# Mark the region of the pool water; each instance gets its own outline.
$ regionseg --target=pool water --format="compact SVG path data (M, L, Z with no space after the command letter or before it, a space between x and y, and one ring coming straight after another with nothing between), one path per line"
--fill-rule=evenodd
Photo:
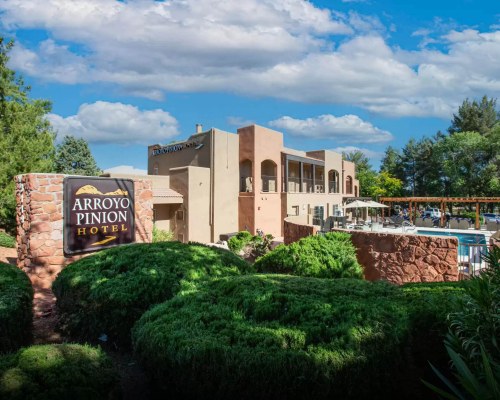
M481 250L482 252L486 251L486 240L484 234L464 233L460 233L440 231L436 231L418 230L416 233L420 235L435 236L453 236L458 238L459 242L459 254L463 256L467 255L469 252L468 245L474 244L478 244L485 245Z

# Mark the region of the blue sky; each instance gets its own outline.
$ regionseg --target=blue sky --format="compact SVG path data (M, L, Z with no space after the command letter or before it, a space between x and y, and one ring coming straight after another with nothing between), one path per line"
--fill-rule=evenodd
M144 169L147 163L147 145L184 139L194 132L195 123L232 132L249 123L256 123L284 132L286 146L301 150L326 149L342 150L363 149L377 169L386 146L401 147L412 137L431 136L449 126L452 115L465 98L497 97L500 90L500 9L497 1L456 0L452 1L326 0L172 0L168 1L60 0L0 0L0 34L17 42L9 64L33 86L32 96L51 100L54 108L49 118L61 137L70 134L87 138L99 167L106 169L121 165Z

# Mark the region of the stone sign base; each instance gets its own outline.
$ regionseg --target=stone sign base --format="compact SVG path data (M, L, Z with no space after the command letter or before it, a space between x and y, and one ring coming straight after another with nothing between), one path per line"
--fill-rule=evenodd
M66 175L58 174L27 174L15 176L16 184L17 212L17 237L18 267L24 270L30 278L35 289L45 289L50 288L54 279L64 266L84 256L65 256L63 249L63 180ZM135 205L135 234L136 242L151 242L153 225L152 184L149 179L134 179Z

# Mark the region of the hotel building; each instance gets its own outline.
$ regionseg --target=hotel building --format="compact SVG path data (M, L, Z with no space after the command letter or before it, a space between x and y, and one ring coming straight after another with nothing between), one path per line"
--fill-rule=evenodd
M282 133L256 125L239 128L236 134L214 129L202 132L201 126L197 124L197 132L185 141L164 145L152 145L148 147L148 175L153 175L154 211L155 224L160 228L173 231L176 239L182 241L217 242L220 235L245 230L255 233L257 228L276 237L283 236L283 220L288 216L301 223L319 225L319 221L329 216L338 214L347 197L358 197L359 184L355 177L355 165L351 162L343 161L341 154L327 150L299 151L284 147Z

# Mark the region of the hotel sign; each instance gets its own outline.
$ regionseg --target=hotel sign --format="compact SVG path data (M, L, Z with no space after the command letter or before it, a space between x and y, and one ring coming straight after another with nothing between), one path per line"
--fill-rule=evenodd
M134 188L133 181L128 179L73 177L65 177L64 182L64 250L65 254L75 254L94 251L123 244L135 242Z
M152 151L151 155L154 156L158 156L156 155L171 153L183 150L184 149L190 148L194 148L197 150L204 145L200 143L195 141L191 141L189 142L179 143L171 145L165 146L159 146L152 149Z

